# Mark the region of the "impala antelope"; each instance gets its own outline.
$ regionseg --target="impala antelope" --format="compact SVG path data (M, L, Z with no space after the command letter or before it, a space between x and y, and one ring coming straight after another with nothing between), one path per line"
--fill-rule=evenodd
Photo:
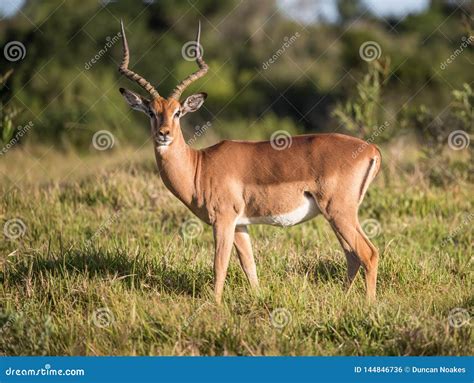
M207 93L196 93L180 101L183 91L193 82L204 76L209 69L199 50L200 23L196 39L195 59L199 69L179 83L167 98L162 97L148 81L128 68L130 55L124 27L122 22L123 59L119 68L120 73L139 84L151 97L146 98L129 90L119 88L130 107L146 114L150 119L154 150L158 169L165 186L193 213L204 222L212 226L215 242L214 265L214 289L216 302L221 300L232 247L235 246L242 268L251 286L257 289L258 283L256 267L247 226L253 224L265 224L283 226L292 226L308 220L320 214L329 222L344 251L347 262L347 287L350 287L361 265L365 270L366 290L369 301L375 299L379 252L363 232L358 220L358 209L369 186L379 171L381 164L381 154L377 147L359 139L341 134L314 134L292 137L291 145L283 150L275 150L270 141L252 142L226 140L201 150L195 150L186 144L180 126L180 119L188 113L198 111L207 97ZM361 152L354 158L350 153Z

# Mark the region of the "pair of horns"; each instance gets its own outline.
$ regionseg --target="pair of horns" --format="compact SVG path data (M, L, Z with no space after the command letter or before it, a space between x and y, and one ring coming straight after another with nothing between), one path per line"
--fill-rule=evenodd
M136 82L151 95L153 99L160 97L159 93L151 83L141 76L129 69L128 69L130 54L123 23L121 20L121 31L123 46L123 56L122 61L119 67L119 72L131 80ZM202 58L199 42L200 41L201 23L199 22L198 30L196 38L196 45L195 50L196 58L196 62L200 69L198 70L187 77L177 85L171 93L169 97L179 100L184 90L192 83L205 75L209 68Z

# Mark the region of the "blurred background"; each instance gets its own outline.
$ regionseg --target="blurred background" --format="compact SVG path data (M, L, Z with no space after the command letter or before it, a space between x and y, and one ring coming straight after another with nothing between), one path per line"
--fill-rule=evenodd
M451 132L462 129L461 141L469 140L473 129L472 92L474 54L472 30L474 1L448 0L377 1L373 0L294 0L234 1L114 0L51 1L5 0L0 5L1 22L0 35L4 46L0 64L2 143L8 150L26 145L53 145L54 149L82 153L94 151L91 142L95 131L106 130L114 136L114 151L121 146L142 145L148 137L148 118L127 108L118 91L120 85L139 92L139 87L120 76L117 70L122 48L119 36L119 20L124 20L131 50L130 67L150 80L164 96L185 76L196 69L196 64L186 59L186 43L194 39L198 21L202 22L202 42L205 59L210 66L208 75L188 89L185 95L204 90L209 96L202 110L182 120L185 136L193 147L206 146L224 138L237 139L268 139L275 130L284 130L290 134L330 131L346 132L382 145L389 142L416 146L415 159L440 157ZM393 156L409 156L409 152L394 151ZM445 175L435 182L443 183Z

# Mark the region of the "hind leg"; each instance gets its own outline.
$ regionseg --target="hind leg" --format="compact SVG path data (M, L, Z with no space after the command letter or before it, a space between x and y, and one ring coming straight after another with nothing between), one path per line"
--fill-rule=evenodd
M365 267L366 271L366 279L367 291L369 298L375 300L376 294L377 276L378 272L379 254L378 250L367 237L357 219L357 224L358 228L357 229L359 233L369 247L370 249L370 267Z
M354 255L358 261L364 268L367 293L367 297L369 301L375 300L376 294L376 287L379 252L366 236L359 224L357 216L357 209L349 213L346 206L342 209L337 209L336 205L332 205L330 210L327 212L329 221L338 238L340 237L341 244L345 242L343 246L347 246L348 249L344 248L348 262L348 282L352 283L358 269ZM352 281L350 278L352 275Z
M347 265L347 271L346 288L347 292L349 292L356 276L360 268L361 264L356 254L342 237L338 233L335 229L336 235L344 251L346 259Z
M259 285L256 268L256 266L253 254L250 238L246 226L237 226L235 230L234 239L234 245L236 249L240 262L242 268L252 288L258 289Z

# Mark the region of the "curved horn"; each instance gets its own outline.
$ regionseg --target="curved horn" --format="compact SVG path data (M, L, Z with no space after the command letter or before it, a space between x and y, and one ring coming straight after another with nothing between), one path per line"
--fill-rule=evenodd
M209 68L202 58L202 56L199 43L200 39L201 25L200 20L199 22L198 30L196 40L196 50L195 48L196 56L196 62L200 69L187 77L177 85L171 93L170 97L175 99L179 101L180 97L184 90L192 83L202 77L206 74Z
M122 74L131 80L136 82L150 94L154 99L160 96L157 90L146 80L141 76L134 72L128 69L129 60L130 56L129 49L122 20L121 21L121 30L123 46L123 58L118 70Z

